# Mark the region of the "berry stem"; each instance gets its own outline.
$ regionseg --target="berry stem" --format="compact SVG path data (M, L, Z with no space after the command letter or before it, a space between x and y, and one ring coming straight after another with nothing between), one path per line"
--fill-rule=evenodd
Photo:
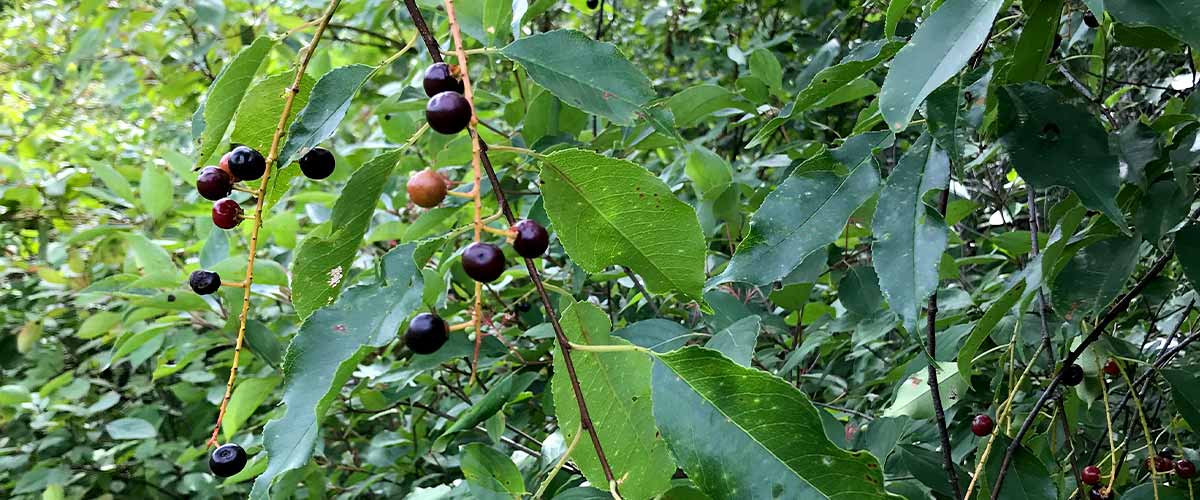
M1127 386L1131 388L1132 399L1146 442L1147 456L1151 473L1150 478L1153 491L1154 499L1158 500L1159 496L1156 476L1158 475L1155 445L1145 415L1140 397L1132 391L1133 383L1125 369L1119 366L1121 375Z
M480 220L480 226L482 230L488 233L501 236L508 237L512 235L511 230L507 229L500 229L485 225Z
M608 353L609 352L636 352L653 353L649 349L632 344L602 345L578 344L573 342L569 344L571 349L583 352Z
M1110 448L1111 457L1116 458L1116 447L1113 433L1112 420L1112 416L1110 411L1108 393L1108 386L1102 373L1099 378L1101 384L1103 401L1106 420L1106 428L1108 440ZM1110 460L1111 466L1111 472L1107 487L1110 491L1117 476L1117 464L1115 460Z
M221 286L227 287L242 288L246 288L246 284L242 282L236 282L222 281Z
M261 179L254 216L245 218L253 221L249 246L243 297L241 311L239 317L239 325L231 368L224 395L221 402L216 423L207 444L210 447L216 443L236 379L241 350L243 346L248 316L254 267L259 233L261 228L261 215L265 207L265 194L272 172L272 164L276 161L284 131L304 74L314 52L333 14L342 0L331 0L318 23L316 30L309 44L300 51L294 79L286 94L284 105L275 131L266 161L266 169Z
M479 194L477 189L471 189L473 190L468 192L450 191L446 191L448 196L463 198L472 199L476 198Z

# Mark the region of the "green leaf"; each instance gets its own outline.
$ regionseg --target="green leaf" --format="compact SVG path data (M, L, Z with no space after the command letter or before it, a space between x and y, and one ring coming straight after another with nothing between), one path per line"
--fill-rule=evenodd
M263 378L240 378L231 396L226 413L222 421L222 431L226 441L231 440L258 407L262 405L280 382L280 378L276 376Z
M1200 224L1190 223L1176 232L1175 241L1176 250L1175 255L1182 267L1185 275L1195 290L1200 290Z
M934 414L932 397L928 383L928 370L923 367L899 383L895 398L891 405L884 411L883 416L888 417L906 415L918 420L932 418ZM940 394L944 408L951 408L966 394L968 387L966 381L961 375L956 364L947 362L938 362L937 366Z
M157 432L153 425L141 418L129 417L114 420L105 424L105 429L110 436L116 440L129 440L148 439L156 436Z
M375 70L374 66L357 64L337 68L323 75L312 88L307 103L292 122L288 132L286 141L279 154L278 165L286 166L293 162L299 154L316 146L332 136L348 111L353 98ZM299 104L295 104L293 109L299 109Z
M107 311L101 311L90 316L80 324L76 332L76 336L82 339L89 340L106 334L122 322L122 317L119 313Z
M505 42L510 38L511 31L509 27L514 15L512 0L461 0L455 4L457 15L462 31L485 46L493 47Z
M510 374L495 384L484 397L458 416L454 423L443 432L437 439L434 446L435 450L440 452L445 450L450 438L461 431L472 429L498 412L510 401L514 399L532 383L537 377L537 373L532 372Z
M1037 500L1051 498L1059 498L1059 493L1053 475L1034 453L1022 446L1017 449L1007 473L1003 487L998 497L1005 500ZM986 480L981 483L989 486L995 484L995 480L1001 466L1002 460L988 460L986 475ZM1011 444L1011 440L1001 434L993 445L993 450L1005 450ZM984 496L983 490L980 496Z
M850 452L840 449L826 438L818 411L804 394L778 377L753 369L740 366L714 350L691 346L659 356L653 368L653 408L658 427L672 452L695 485L715 499L734 498L889 498L877 460L867 452Z
M838 237L851 214L876 193L879 183L872 152L876 148L885 147L893 141L891 135L884 132L875 132L852 137L842 147L829 153L833 159L849 168L849 173L842 175L829 171L795 172L770 194L751 218L749 234L741 241L725 272L709 281L709 287L734 281L765 285L785 277L811 253L826 246Z
M289 346L284 361L284 392L281 400L285 406L280 416L268 423L263 432L263 445L269 461L266 471L255 480L251 499L269 499L271 485L277 476L287 471L303 467L310 459L317 440L318 427L335 395L365 354L392 341L408 316L421 305L423 283L422 276L412 258L415 245L407 244L395 248L382 257L381 282L349 288L333 305L316 310L303 324Z
M759 48L750 54L748 62L750 73L765 83L770 89L782 89L782 69L778 60L770 50L763 48Z
M241 106L245 95L255 75L269 55L276 42L273 37L263 36L254 40L252 44L242 49L220 72L213 83L208 89L204 102L197 110L193 118L192 137L197 143L196 167L208 164L226 132L235 114ZM278 119L278 112L274 117Z
M596 41L576 30L556 30L519 39L500 50L500 54L520 64L534 81L567 103L584 111L604 117L619 125L632 125L643 106L656 97L655 93L648 78L610 43Z
M526 493L523 477L513 462L505 455L481 443L471 443L461 447L461 468L471 493L471 497L483 500L509 500L522 498Z
M613 332L613 336L627 340L632 344L650 349L656 352L667 352L683 346L693 335L689 329L678 323L660 318L655 318L636 322Z
M5 385L0 387L0 406L15 406L32 400L31 394L29 390L23 386L19 385Z
M697 197L703 200L711 200L720 196L732 184L733 170L726 160L710 150L701 146L688 147L689 151L685 166L685 173L691 181Z
M124 236L131 248L132 253L139 268L144 271L164 274L169 273L179 273L178 269L167 252L161 247L154 243L141 233L125 233Z
M904 17L913 0L890 0L885 16L884 37L895 37L897 27L900 21Z
M882 304L883 298L879 284L879 279L876 272L872 267L865 265L857 265L849 268L838 284L838 297L842 304L847 310L864 317L869 317L874 315Z
M1200 401L1200 381L1191 372L1177 369L1162 369L1161 373L1170 385L1174 402L1176 407L1192 429L1200 429L1200 409L1197 405Z
M316 310L334 302L343 285L343 277L348 274L385 184L393 169L400 159L400 150L393 150L381 154L370 160L353 173L335 204L329 223L333 234L310 234L301 244L292 267L292 299L296 312L305 319Z
M705 345L706 348L717 350L741 366L750 367L759 333L761 329L761 318L757 316L746 316L713 335Z
M1200 49L1200 5L1191 0L1105 0L1104 6L1112 17L1122 24L1133 26L1150 26L1160 28L1195 49Z
M588 352L575 350L571 353L581 390L602 446L615 477L626 477L620 488L622 494L630 498L651 498L669 488L669 481L675 467L668 454L666 445L657 434L652 413L650 379L651 361L646 354L638 352ZM592 345L630 345L626 341L611 336L609 319L606 313L593 304L581 302L569 305L561 312L561 325L568 339L574 343ZM554 353L553 399L560 430L568 442L574 439L580 424L578 407L561 352L556 346ZM608 485L594 449L584 436L571 456L592 484Z
M921 24L906 46L899 51L892 63L879 96L880 110L888 125L894 131L899 132L907 127L913 114L926 97L961 70L986 38L1004 0L948 0Z
M1156 244L1173 228L1181 222L1187 216L1191 202L1191 197L1186 194L1174 180L1161 180L1152 184L1142 199L1142 203L1135 216L1135 225L1145 236L1146 241Z
M1041 80L1047 66L1047 58L1053 47L1062 11L1063 0L1042 0L1028 13L1028 17L1013 53L1012 64L1008 68L1007 82L1017 83Z
M1141 242L1140 238L1116 237L1094 243L1080 250L1067 264L1055 279L1051 287L1053 303L1057 312L1070 320L1100 313L1122 290L1125 282L1132 274L1137 264L1138 250Z
M97 175L107 188L115 194L126 200L131 202L135 200L134 192L130 183L126 178L112 167L106 164L100 163L96 163L90 167L94 174Z
M265 156L269 153L280 117L286 103L287 89L295 79L293 71L285 71L267 77L256 83L247 93L243 104L240 108L230 138L231 142L242 144L258 151ZM284 163L277 163L268 167L274 169L268 182L264 208L270 208L286 193L291 179L295 177L299 169L280 168ZM301 80L299 93L294 97L287 121L293 123L302 107L308 102L313 85L313 79L306 75ZM287 140L286 134L281 140Z
M716 85L706 84L700 84L683 90L666 99L666 104L674 115L677 128L687 128L697 124L704 118L718 111L726 109L734 109L749 113L754 111L754 107L747 101L728 89Z
M541 187L546 211L564 248L574 263L591 273L597 273L612 265L628 266L644 279L646 288L653 293L678 291L696 300L701 300L705 265L705 243L695 211L687 204L677 199L666 184L645 169L631 162L607 157L586 150L570 149L549 154L542 160Z
M156 219L162 217L172 205L174 196L173 186L170 176L163 170L154 166L143 167L139 187L139 193L142 206L147 214Z
M1003 294L989 305L981 318L974 325L959 351L957 363L959 373L969 379L972 373L972 368L975 356L983 342L988 338L996 324L1010 312L1020 299L1025 289L1025 281L1015 281Z
M826 68L817 73L803 90L798 93L795 99L781 110L778 116L767 122L747 145L747 149L755 147L766 142L774 132L794 115L816 107L837 91L856 81L863 75L894 55L904 46L904 42L895 40L876 40L861 45L845 57L838 65Z
M916 141L900 160L881 191L872 223L872 261L879 278L879 287L887 298L890 308L903 319L905 330L915 331L923 302L936 290L939 281L938 266L946 247L947 227L936 209L925 203L925 195L934 189L948 189L950 170L949 157L933 143L930 135L926 134Z
M1120 187L1118 158L1110 153L1108 135L1093 113L1073 105L1065 104L1061 94L1039 83L1003 86L1000 92L998 130L1012 158L1013 165L1022 178L1035 187L1065 186L1077 194L1085 206L1102 212L1125 232L1125 220L1115 200Z

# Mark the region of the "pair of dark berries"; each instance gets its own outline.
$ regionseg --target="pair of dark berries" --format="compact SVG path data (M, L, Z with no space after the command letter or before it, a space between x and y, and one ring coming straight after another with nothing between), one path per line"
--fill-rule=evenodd
M457 134L467 126L472 116L471 106L463 94L465 88L463 82L454 75L451 67L442 61L428 67L424 75L423 88L430 99L427 103L426 110L426 118L431 128L439 133L449 135Z
M244 449L239 445L231 443L220 446L211 453L209 461L209 468L211 473L217 477L226 478L237 474L242 471L247 463L247 455Z
M237 146L221 158L218 166L204 167L198 176L196 186L202 197L215 201L212 210L212 219L215 225L223 229L233 229L244 219L243 211L239 203L227 197L233 190L234 183L243 180L255 180L261 178L266 170L266 159L257 151L246 146ZM317 180L327 178L335 169L335 160L331 152L322 148L313 148L299 160L300 168L306 177Z

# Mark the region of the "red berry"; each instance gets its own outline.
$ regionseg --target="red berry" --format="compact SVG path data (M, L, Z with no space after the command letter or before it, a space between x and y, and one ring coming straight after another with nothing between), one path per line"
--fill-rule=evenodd
M432 97L442 92L451 91L461 93L465 90L463 82L454 75L449 65L443 62L439 62L428 67L425 72L423 82L423 87L427 96Z
M1159 455L1154 458L1154 464L1156 472L1160 473L1164 473L1172 471L1174 467L1174 464L1171 459L1165 456Z
M461 257L462 266L467 275L476 281L486 283L494 281L502 275L506 267L503 254L500 248L492 244L476 242L466 247Z
M991 417L985 414L980 414L975 416L971 424L971 429L974 434L981 437L990 435L993 431L994 427L994 423Z
M471 106L463 95L453 91L447 91L436 94L428 101L426 109L426 118L431 128L442 134L450 135L459 133L467 126L471 118Z
M1174 467L1177 474L1180 478L1189 479L1196 475L1196 467L1192 462L1186 459L1181 459L1175 462Z
M232 178L223 170L217 167L209 166L202 169L197 177L196 186L197 190L202 197L211 200L218 200L227 196L232 192Z
M547 250L549 243L549 236L546 230L536 221L529 219L518 221L513 227L515 233L515 237L513 243L513 247L519 255L529 258L535 258L540 256Z
M1082 482L1088 485L1094 485L1098 484L1101 478L1101 470L1096 465L1089 465L1082 469L1080 476Z
M231 229L237 226L243 218L243 212L241 206L235 201L229 198L224 198L214 203L212 210L212 220L217 227L224 229Z
M1067 386L1075 386L1082 382L1084 378L1084 372L1081 366L1077 364L1073 364L1064 368L1061 375L1061 383Z
M418 354L431 354L441 348L448 339L448 330L445 321L437 315L429 313L420 313L411 321L404 337L405 344L409 349Z
M231 152L226 152L221 158L218 165L218 168L223 171L230 176L233 182L236 182L240 180L235 176L230 169L229 164L229 158Z
M333 173L335 166L335 158L331 152L323 148L314 148L299 159L299 165L302 172L305 176L311 179L318 180L326 178Z
M266 167L265 159L259 152L246 146L238 146L228 153L228 157L227 164L234 177L243 180L252 180L260 178L265 173Z
M1103 367L1103 371L1107 374L1112 376L1116 376L1120 374L1120 369L1115 359L1109 359Z
M414 204L426 208L431 208L440 204L444 199L448 189L446 180L440 173L428 168L412 175L409 179L406 187L409 198Z

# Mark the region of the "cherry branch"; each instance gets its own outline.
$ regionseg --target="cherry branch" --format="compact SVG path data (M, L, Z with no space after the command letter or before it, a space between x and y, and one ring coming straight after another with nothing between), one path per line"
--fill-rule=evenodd
M933 294L929 297L927 311L927 348L930 361L927 371L928 384L933 405L943 459L943 467L956 500L962 498L962 492L955 466L946 422L945 411L942 403L935 359L937 347L936 328L937 315L939 310L936 289ZM949 185L940 193L938 212L944 215L948 203Z
M531 258L523 257L529 276L537 291L556 336L580 414L581 427L587 431L606 479L614 496L619 498L618 485L597 433L585 400L571 355L572 347L562 328L558 317L535 263ZM472 115L468 129L473 141L473 163L483 167L505 219L511 225L516 223L516 219L508 202L498 178L487 154L488 146L478 134L477 125L479 121L475 111L466 55L463 45L461 34L455 14L453 0L444 0L464 85L464 96L470 105ZM442 59L439 48L429 32L422 15L413 0L406 0L406 6L434 61L439 63Z
M300 85L310 60L320 40L341 0L331 0L318 24L312 39L301 51L298 56L299 60L292 85L287 90L284 105L272 139L271 146L265 162L266 166L259 187L254 193L257 199L252 225L245 278L241 284L243 291L242 307L239 318L239 326L230 373L219 410L217 420L207 445L215 445L230 400L238 369L240 354L244 343L250 300L258 238L262 223L262 214L265 208L266 191L281 144L281 140L296 96L300 91Z

